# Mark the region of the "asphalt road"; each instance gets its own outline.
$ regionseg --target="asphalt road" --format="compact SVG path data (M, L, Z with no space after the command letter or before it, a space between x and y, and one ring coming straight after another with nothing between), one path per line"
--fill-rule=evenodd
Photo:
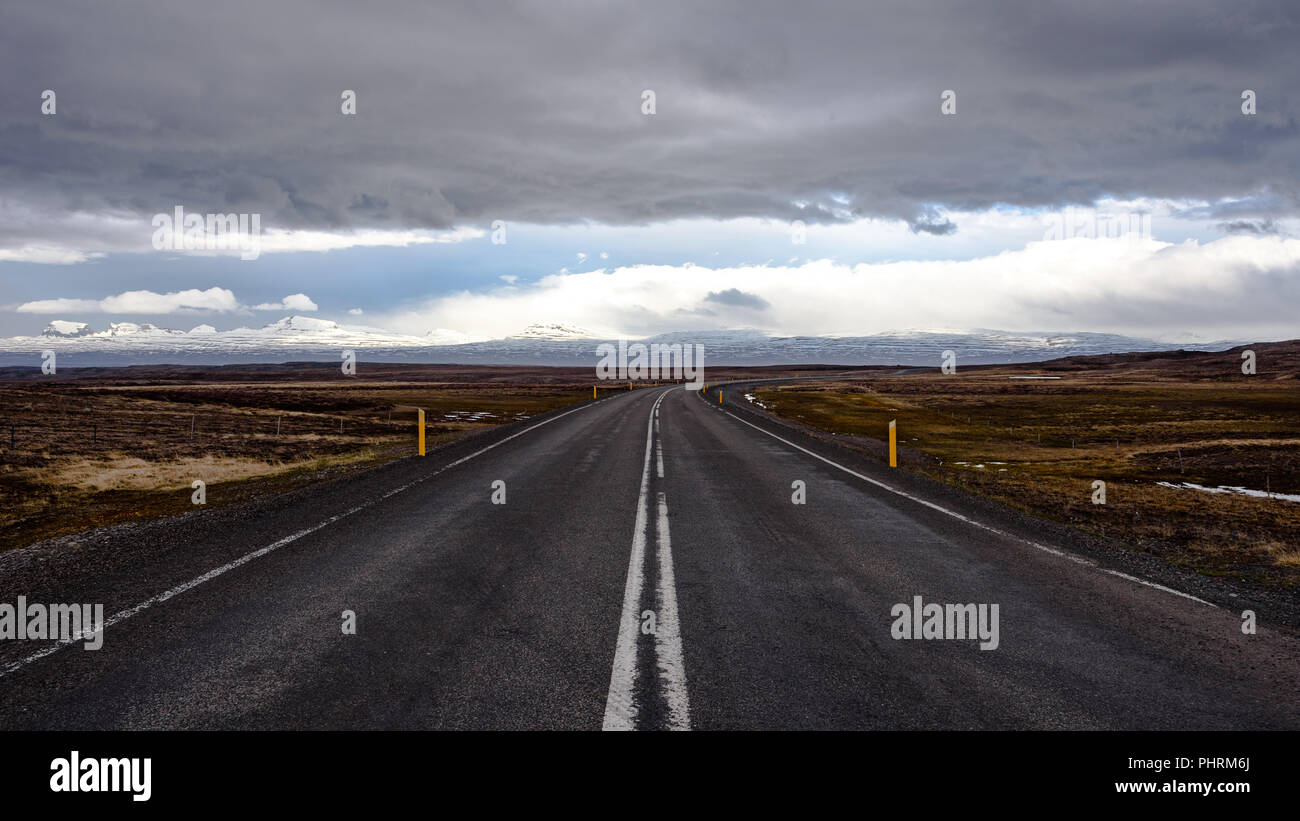
M0 729L213 728L793 729L1036 728L1248 729L1300 727L1300 637L1261 614L1257 634L1243 635L1241 611L1125 574L952 495L934 496L903 473L829 446L817 446L679 387L633 391L510 426L455 446L250 509L205 511L176 520L92 535L74 546L18 551L0 560L0 601L102 602L109 617L101 650L29 640L0 642ZM969 638L895 639L895 606L923 603L998 605L996 650ZM342 631L344 610L355 613L355 635ZM492 503L496 481L505 482L505 504ZM804 483L805 504L793 503L794 482Z

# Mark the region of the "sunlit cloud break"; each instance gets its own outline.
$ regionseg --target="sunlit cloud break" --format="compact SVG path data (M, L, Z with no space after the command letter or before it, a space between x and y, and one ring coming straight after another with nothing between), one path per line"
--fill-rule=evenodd
M1031 242L1025 248L967 260L921 260L852 265L818 259L797 265L719 267L644 265L555 274L524 286L513 285L479 293L465 291L436 298L375 321L407 333L423 333L433 327L454 329L478 339L502 337L541 319L585 327L603 336L635 338L671 330L753 328L777 335L847 336L911 328L996 328L1008 330L1088 330L1173 338L1250 336L1284 338L1297 332L1294 307L1300 299L1300 240L1242 234L1208 242L1167 243L1149 239L1071 239Z

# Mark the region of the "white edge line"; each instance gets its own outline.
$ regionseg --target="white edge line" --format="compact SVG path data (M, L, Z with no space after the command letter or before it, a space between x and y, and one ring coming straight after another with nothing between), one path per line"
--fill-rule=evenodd
M766 430L726 411L727 415L738 421L862 480L877 486L889 492L918 503L974 526L1004 537L1017 540L1038 549L1102 571L1106 573L1184 598L1217 609L1217 605L1181 591L1108 568L1099 567L1096 563L1078 556L1003 531L936 504L912 495L884 483L861 474Z
M547 419L502 439L475 452L452 462L435 471L390 491L375 499L331 517L315 525L292 534L154 596L132 607L114 614L106 619L97 630L87 631L54 644L23 658L0 667L0 678L78 641L85 640L126 619L202 584L336 522L447 471L515 438L573 413L579 412L608 399L601 399Z

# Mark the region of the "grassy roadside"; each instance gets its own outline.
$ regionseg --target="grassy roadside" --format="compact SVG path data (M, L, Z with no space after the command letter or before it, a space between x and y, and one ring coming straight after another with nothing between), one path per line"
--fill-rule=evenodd
M226 506L369 468L415 452L417 407L425 409L427 444L432 448L484 429L537 415L590 397L590 385L512 381L486 383L294 381L276 383L112 384L99 380L5 384L0 395L0 551L96 527L181 514L193 510L191 481L205 481L208 507Z
M1295 379L1180 379L1166 375L1070 372L1053 374L1022 369L973 370L949 376L935 372L759 388L752 397L772 413L842 437L885 438L889 421L897 418L905 466L1031 514L1121 540L1142 551L1207 575L1243 578L1272 587L1293 589L1300 585L1300 503L1282 495L1300 495L1300 388ZM1095 481L1105 482L1105 504L1094 504ZM1221 490L1230 486L1272 495L1256 496ZM1057 376L1051 379L1012 379L1030 375ZM1187 483L1218 490L1213 492L1188 488Z

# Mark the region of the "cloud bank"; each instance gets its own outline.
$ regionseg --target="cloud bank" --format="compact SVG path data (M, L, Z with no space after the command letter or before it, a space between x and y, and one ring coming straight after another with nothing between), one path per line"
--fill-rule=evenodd
M191 289L168 293L161 293L145 290L129 291L99 299L57 298L30 301L17 306L14 310L19 313L72 315L90 313L126 315L155 315L246 312L250 308L240 304L231 290L219 287L212 287L205 290ZM304 293L287 295L281 302L257 304L250 309L297 312L313 312L319 309L317 304Z
M421 334L433 327L452 329L480 339L505 336L535 322L557 322L584 327L604 336L640 336L672 329L754 328L780 335L854 335L912 328L993 328L1018 331L1096 331L1175 339L1194 334L1206 340L1230 338L1282 339L1300 337L1300 240L1272 236L1236 235L1205 244L1192 240L1176 244L1147 239L1071 239L1030 243L1026 248L968 260L924 260L850 265L824 260L795 265L725 267L643 265L552 275L525 287L505 287L486 293L463 292L434 299L374 321L408 333Z
M129 245L121 229L176 206L204 213L256 212L292 246L329 247L327 236L369 232L398 243L408 231L487 230L492 221L626 224L749 217L828 224L870 217L905 220L915 232L942 237L956 230L934 207L978 211L1005 204L1039 208L1088 203L1106 195L1237 201L1227 221L1258 220L1300 213L1300 103L1290 89L1300 70L1300 6L1286 0L1055 4L1015 0L996 4L819 2L806 6L740 0L543 4L520 2L472 4L385 3L382 15L364 6L283 0L272 15L253 0L217 4L149 5L133 15L116 4L29 3L7 10L0 38L0 184L15 219L0 220L0 259L67 261ZM56 114L41 114L41 90L57 91ZM956 114L940 114L942 91L956 92ZM1240 111L1245 88L1257 93L1257 114ZM342 114L342 91L357 93L356 114ZM656 92L655 114L641 113L644 90Z

